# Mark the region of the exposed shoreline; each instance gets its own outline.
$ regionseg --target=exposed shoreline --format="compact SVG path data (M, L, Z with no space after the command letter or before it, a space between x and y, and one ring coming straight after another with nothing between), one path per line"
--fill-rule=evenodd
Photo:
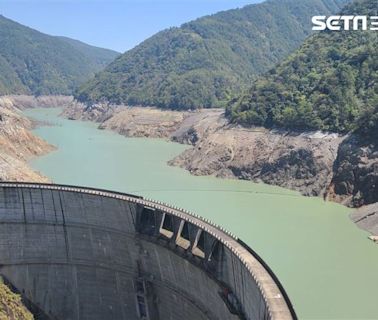
M181 167L196 175L212 175L222 178L233 178L267 183L298 191L307 196L320 196L328 200L337 202L350 207L360 208L357 212L378 201L375 182L378 176L377 168L378 164L378 146L363 143L356 135L340 135L332 133L312 132L294 132L271 130L259 127L253 128L245 128L229 124L225 118L222 110L214 109L181 112L151 108L119 106L99 104L88 107L83 104L76 103L65 109L62 115L73 120L77 119L97 122L100 129L109 129L127 137L145 137L164 138L168 140L194 146L173 159L167 164ZM376 222L372 221L362 228L373 231Z
M55 98L49 97L43 99L39 99L23 96L2 96L0 99L0 114L1 118L0 125L0 181L22 181L45 182L50 182L48 178L30 168L28 161L35 157L43 155L55 149L55 147L38 137L34 135L31 131L36 124L24 115L21 110L30 107L40 102L43 106L43 101L49 103ZM56 98L57 103L59 102L60 98Z
M98 123L100 129L108 129L128 137L164 138L171 141L194 146L168 162L171 166L178 166L187 170L194 175L213 175L223 178L234 178L259 182L281 186L298 191L307 196L322 196L328 199L353 207L358 207L368 203L356 197L347 186L344 190L334 183L341 183L335 180L339 173L336 169L337 162L342 162L344 155L340 153L340 148L354 143L354 148L358 148L354 135L340 135L333 133L323 133L318 131L308 132L293 132L281 130L269 130L262 127L246 128L229 124L222 109L205 109L194 111L180 111L162 110L154 108L117 106L101 104L90 107L76 103L63 111L62 116L72 120L88 120Z
M351 213L350 217L360 228L369 232L374 236L378 236L378 202L373 204L372 204L362 207L359 209ZM378 241L376 240L370 239L372 240L376 242Z
M366 212L366 206L377 202L374 182L377 175L376 168L378 166L377 147L362 145L354 135L341 135L317 132L307 132L301 133L254 128L250 129L232 125L225 119L223 109L209 109L193 111L181 111L161 110L156 108L115 106L103 104L88 107L67 96L48 96L35 98L30 96L0 96L0 114L6 110L10 115L7 126L2 123L2 137L7 136L7 144L23 151L17 154L8 150L0 153L0 179L7 180L45 182L47 178L31 170L27 163L33 156L39 156L51 151L55 148L31 134L32 122L21 114L20 110L38 107L58 107L63 108L62 116L72 120L84 120L99 123L99 129L108 129L128 137L161 138L176 142L193 146L167 163L170 165L184 168L194 175L212 175L222 178L233 178L267 183L298 191L307 196L317 196L349 206L359 208L351 217L360 227L373 233L377 231L378 222L368 213L363 224L356 222L355 217L362 217ZM20 132L27 136L22 140L23 148L15 137L21 137ZM11 138L5 134L4 128L14 133ZM4 139L0 143L5 144Z

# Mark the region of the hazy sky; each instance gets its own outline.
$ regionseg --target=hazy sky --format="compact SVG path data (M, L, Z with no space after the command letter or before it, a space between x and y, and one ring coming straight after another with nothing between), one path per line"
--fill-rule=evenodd
M18 22L48 34L66 36L83 41L90 44L123 52L131 48L153 34L168 27L176 26L201 16L233 8L241 7L247 4L261 2L261 0L0 0L0 14Z

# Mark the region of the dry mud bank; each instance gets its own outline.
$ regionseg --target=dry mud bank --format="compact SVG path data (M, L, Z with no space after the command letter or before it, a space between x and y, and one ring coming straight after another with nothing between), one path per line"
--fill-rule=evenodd
M27 161L33 157L42 155L54 149L50 144L32 134L30 130L33 128L33 122L24 116L20 109L30 107L36 102L35 98L23 96L17 97L4 96L0 98L0 181L22 181L45 182L49 181L47 178L34 171L28 166Z

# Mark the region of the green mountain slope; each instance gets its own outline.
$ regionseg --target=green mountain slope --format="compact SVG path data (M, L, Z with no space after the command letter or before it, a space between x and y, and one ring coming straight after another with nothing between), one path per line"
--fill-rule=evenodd
M360 127L367 132L371 129L377 130L378 116L378 50L378 31L349 31L335 32L325 31L311 37L292 55L268 74L256 81L248 92L232 102L228 108L228 114L234 122L249 125L262 125L268 127L281 127L293 129L318 129L339 132L348 132ZM343 14L378 16L377 0L358 0L343 9Z
M233 92L239 92L259 74L266 71L296 48L311 32L311 16L317 14L327 14L338 11L347 0L269 0L261 4L247 6L241 9L230 10L207 16L185 24L178 28L173 28L160 32L119 57L103 71L97 74L95 78L82 86L75 95L78 100L87 102L108 101L114 103L123 103L131 105L150 105L166 108L180 109L223 106Z
M62 40L73 46L73 47L92 60L101 69L105 67L116 59L116 57L121 54L112 50L101 48L89 45L80 41L73 39L65 37L56 37Z
M17 23L0 15L0 94L32 94L36 95L45 94L71 94L76 87L87 80L103 68L106 64L111 62L118 54L108 50L88 46L77 41L65 39L58 37L49 36Z

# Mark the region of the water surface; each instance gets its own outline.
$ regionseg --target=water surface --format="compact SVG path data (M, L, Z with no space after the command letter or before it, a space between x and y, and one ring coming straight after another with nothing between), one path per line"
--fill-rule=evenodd
M218 179L213 177L193 177L183 169L167 166L166 162L184 150L187 146L154 139L126 138L112 132L98 130L93 123L66 120L58 117L60 109L35 109L26 111L27 115L39 120L51 122L53 126L43 126L34 130L36 134L58 147L56 151L31 161L32 167L50 178L56 183L89 186L134 193L182 207L195 212L223 226L249 244L271 267L283 284L289 295L300 319L378 319L378 246L367 240L367 234L356 227L348 218L350 210L340 205L325 202L319 198L308 198L282 188L243 181Z

